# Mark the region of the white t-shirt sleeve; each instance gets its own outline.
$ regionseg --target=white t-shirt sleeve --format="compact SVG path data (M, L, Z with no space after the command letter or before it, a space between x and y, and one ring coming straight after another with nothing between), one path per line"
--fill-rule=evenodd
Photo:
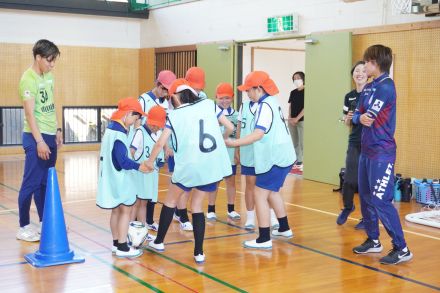
M219 105L215 104L215 111L217 118L221 118L219 117L223 114L223 110L219 107L217 106Z
M237 118L238 121L241 122L242 122L242 117L243 105L242 103L239 109L239 112Z
M257 110L256 117L256 121L255 128L261 129L265 132L270 129L271 126L273 121L273 112L270 106L266 103L262 103L258 108Z
M137 129L133 138L132 143L131 141L130 148L131 148L135 149L135 153L134 158L137 161L142 154L144 146L143 145L143 132L139 129Z

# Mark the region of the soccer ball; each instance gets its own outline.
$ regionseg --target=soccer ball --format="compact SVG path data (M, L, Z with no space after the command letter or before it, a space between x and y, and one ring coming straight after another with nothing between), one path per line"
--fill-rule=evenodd
M128 242L129 242L131 246L136 248L142 245L142 243L146 240L148 233L148 229L144 224L144 223L137 221L133 221L129 223L128 236Z

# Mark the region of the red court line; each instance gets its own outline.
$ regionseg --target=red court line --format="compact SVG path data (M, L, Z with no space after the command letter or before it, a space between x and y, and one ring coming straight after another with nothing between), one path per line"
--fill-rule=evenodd
M161 273L133 259L128 258L125 260L129 260L129 261L138 265L163 277L171 281L188 290L192 292L199 292L181 283L176 280ZM104 248L109 251L112 251L108 247L74 230L70 229L69 232L72 232L96 244Z

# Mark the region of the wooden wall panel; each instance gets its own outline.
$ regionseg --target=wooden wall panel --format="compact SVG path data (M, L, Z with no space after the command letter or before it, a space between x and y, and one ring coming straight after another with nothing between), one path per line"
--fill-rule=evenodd
M382 44L392 48L394 56L394 76L397 92L397 127L396 131L397 151L396 171L408 177L429 178L440 178L440 82L438 76L440 65L440 28L426 29L362 34L353 36L353 62L362 59L364 50L369 46L375 44Z
M76 47L68 46L60 46L61 55L53 71L55 78L55 93L56 105L59 110L64 105L74 106L97 105L115 105L118 99L128 96L137 96L139 89L139 49L101 48ZM32 45L12 44L0 43L0 50L6 54L0 54L0 63L2 67L0 74L0 84L2 89L0 93L0 104L10 106L22 106L21 100L18 95L18 86L21 75L33 63L32 52Z
M189 68L197 65L197 51L195 50L188 51L184 51L176 49L176 51L165 51L163 47L161 50L156 50L156 73L157 73L163 70L170 70L174 72L178 78L184 78L186 72Z
M139 49L139 87L138 93L143 93L153 88L155 79L155 50L152 48L145 49Z
M55 79L55 100L59 125L61 125L62 106L115 105L119 99L128 96L136 97L154 85L154 64L155 60L154 49L132 49L59 46L61 54L53 71ZM14 44L0 43L0 62L1 66L0 75L0 106L23 106L18 94L18 86L22 73L33 64L32 44ZM21 152L21 147L4 147L1 152L14 153L14 148Z

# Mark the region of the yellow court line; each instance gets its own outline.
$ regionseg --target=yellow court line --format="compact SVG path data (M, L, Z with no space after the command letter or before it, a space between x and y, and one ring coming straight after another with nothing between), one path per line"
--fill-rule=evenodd
M300 205L294 204L287 202L284 203L288 205L308 210L337 217L340 214L325 211L323 210L312 208ZM440 238L438 237L433 236L421 233L415 232L408 230L404 229L402 230L406 233L415 235L436 240L440 240ZM347 218L353 221L359 221L359 219L349 217ZM169 177L171 177L170 175L162 173L159 174ZM243 194L245 193L241 191L236 191L236 193ZM219 189L226 190L226 188L220 187L219 188ZM379 224L380 227L385 227L381 224Z

